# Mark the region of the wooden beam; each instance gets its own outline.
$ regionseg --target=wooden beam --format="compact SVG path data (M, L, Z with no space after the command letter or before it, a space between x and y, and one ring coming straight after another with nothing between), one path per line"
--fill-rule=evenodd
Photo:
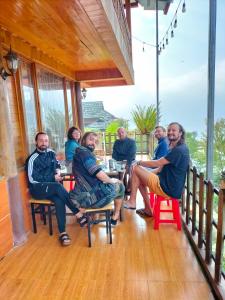
M103 81L99 81L93 82L95 81L85 83L85 87L103 87L118 86L122 86L126 85L126 81L124 79L118 80L118 79L116 80L111 80Z
M123 78L119 70L117 69L102 69L100 70L93 70L79 71L75 73L75 77L76 77L78 81L94 81L110 79L114 78L118 78L122 79Z

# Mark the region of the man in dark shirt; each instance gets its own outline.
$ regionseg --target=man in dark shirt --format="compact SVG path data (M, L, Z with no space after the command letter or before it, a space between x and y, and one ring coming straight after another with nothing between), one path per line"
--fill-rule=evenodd
M87 222L86 217L82 215L76 207L71 201L68 193L60 182L64 179L60 176L60 165L56 159L55 152L49 148L49 142L48 135L43 132L38 132L35 138L36 146L36 150L27 158L26 163L26 168L28 183L29 190L31 195L36 199L47 199L53 201L55 205L56 211L56 215L58 226L59 234L59 240L63 246L68 246L71 242L70 238L65 230L66 218L66 210L65 206L68 206L73 213L75 214L80 225L82 228Z
M76 184L74 191L74 196L74 200L78 207L83 208L99 208L103 207L108 204L114 200L115 210L111 220L111 225L116 225L120 214L120 210L124 196L124 187L121 181L115 178L111 178L102 170L101 166L96 163L96 158L93 152L98 142L98 137L96 133L92 132L86 132L82 138L80 147L76 148L75 155L73 159L73 174L75 178ZM71 200L73 195L73 192L71 192ZM76 190L78 190L78 194L75 194ZM86 195L83 199L82 194Z
M154 135L157 140L158 140L158 144L154 151L154 155L153 160L155 160L159 159L167 154L169 149L168 140L166 136L166 129L162 126L156 126L155 129Z
M134 140L130 138L127 137L127 133L125 129L121 127L117 131L119 139L116 140L113 146L113 149L112 158L116 160L117 161L121 161L126 160L129 167L130 167L131 163L135 160L136 154L136 144Z
M188 148L185 143L185 132L182 126L178 122L173 122L168 127L167 133L170 149L167 155L157 160L143 161L139 161L133 166L132 181L132 189L130 198L125 205L126 208L132 209L136 209L136 198L137 190L139 189L142 195L144 201L145 207L141 210L143 215L152 216L152 214L149 202L149 197L147 187L149 188L150 192L166 197L180 198L184 187L186 174L190 160ZM157 168L151 172L141 167Z

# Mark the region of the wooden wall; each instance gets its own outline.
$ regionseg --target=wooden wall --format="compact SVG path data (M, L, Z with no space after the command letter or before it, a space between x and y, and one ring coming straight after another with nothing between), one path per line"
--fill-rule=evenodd
M7 187L7 183L6 179L2 179L0 182L1 200L0 198L1 203L0 208L0 258L2 257L9 251L13 248L13 237L12 230L11 217L9 205L9 200Z

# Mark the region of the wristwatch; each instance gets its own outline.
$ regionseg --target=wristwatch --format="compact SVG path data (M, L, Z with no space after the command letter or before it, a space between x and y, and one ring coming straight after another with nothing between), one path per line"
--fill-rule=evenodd
M141 166L141 162L143 162L141 160L137 162L137 165Z

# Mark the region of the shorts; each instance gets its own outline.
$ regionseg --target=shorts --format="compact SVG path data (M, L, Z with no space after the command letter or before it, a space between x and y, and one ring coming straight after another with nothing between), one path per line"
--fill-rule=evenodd
M112 202L115 199L122 199L124 198L125 190L124 184L119 182L117 183L111 184L109 185L105 184L105 191L107 191L108 190L102 198L92 205L92 208L100 208L105 206Z
M171 197L167 195L162 189L160 185L159 177L155 174L153 173L149 173L148 184L149 190L155 194L162 196L166 198L170 198Z

